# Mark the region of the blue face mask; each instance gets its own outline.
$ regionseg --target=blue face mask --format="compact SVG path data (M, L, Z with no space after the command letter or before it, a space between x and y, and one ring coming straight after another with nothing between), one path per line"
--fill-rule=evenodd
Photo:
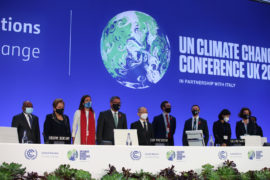
M33 110L33 108L31 107L26 107L25 112L27 114L32 114Z
M91 108L92 106L92 102L90 101L84 104L85 109L86 108Z

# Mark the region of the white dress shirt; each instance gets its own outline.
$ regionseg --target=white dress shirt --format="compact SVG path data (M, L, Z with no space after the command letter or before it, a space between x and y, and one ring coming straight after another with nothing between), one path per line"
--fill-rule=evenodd
M167 123L166 114L168 115L168 120L170 124L170 117L169 113L165 113L163 111L163 119L164 119L166 134L167 139L168 137L169 129L167 127Z
M30 115L33 121L33 118L31 114L28 114L24 113L25 117L30 128L31 129L32 128L31 125L30 121L29 116Z
M113 120L114 118L115 113L116 114L117 122L118 123L119 122L118 111L114 111L111 109L112 114L113 116Z
M196 117L198 118L192 117L192 131L194 128L193 129L194 124L194 120L196 120L196 125L195 130L198 130L198 126L199 116Z
M242 120L242 122L244 125L246 131L245 135L248 134L248 129L247 128L249 121L250 120L247 120L247 124L244 123L244 120Z
M148 130L148 126L146 121L140 119L140 121L142 125L143 129L144 127L144 123L145 121L146 129L147 130Z

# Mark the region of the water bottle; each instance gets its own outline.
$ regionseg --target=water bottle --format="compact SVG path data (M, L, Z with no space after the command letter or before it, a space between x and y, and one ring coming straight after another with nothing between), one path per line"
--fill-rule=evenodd
M131 136L130 138L130 133L128 133L126 143L126 145L132 145Z
M28 143L28 139L26 129L23 134L22 141L22 143Z
M214 146L214 143L212 135L211 134L210 143L209 141L209 146Z

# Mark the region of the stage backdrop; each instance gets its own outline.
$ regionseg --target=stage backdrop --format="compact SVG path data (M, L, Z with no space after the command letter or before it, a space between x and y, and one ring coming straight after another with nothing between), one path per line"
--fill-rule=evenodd
M266 3L261 3L248 0L198 1L160 1L126 0L66 1L7 1L0 1L0 39L1 117L0 126L10 126L13 115L21 112L22 102L26 100L32 101L34 106L34 114L38 116L42 134L45 115L52 112L52 103L55 98L63 98L65 102L65 112L69 117L72 126L74 112L78 109L81 96L87 94L91 95L95 112L97 117L101 111L109 109L109 100L111 96L117 95L121 97L122 104L121 111L127 114L128 126L137 119L137 107L144 106L148 108L151 123L154 116L161 113L160 104L165 99L172 103L172 114L177 118L177 125L175 137L176 145L181 145L184 122L191 117L191 105L198 104L201 108L200 117L205 118L208 122L209 131L211 136L213 123L217 119L218 113L224 108L228 108L232 113L230 121L232 128L232 138L235 138L235 123L239 120L238 113L242 107L249 107L263 129L265 137L270 135L269 123L270 57L270 5Z

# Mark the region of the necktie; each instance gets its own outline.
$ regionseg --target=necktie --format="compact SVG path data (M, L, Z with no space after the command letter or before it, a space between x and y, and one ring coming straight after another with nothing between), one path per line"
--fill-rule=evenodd
M143 122L145 132L146 130L147 132L146 122Z
M28 115L30 124L30 128L32 128L32 123L33 121L31 116L30 115L29 113Z
M117 129L118 121L117 114L118 113L114 112L114 118L115 126Z
M166 114L167 130L168 129L169 130L168 133L168 138L171 138L170 126L168 114Z
M196 118L194 118L193 130L196 130Z

